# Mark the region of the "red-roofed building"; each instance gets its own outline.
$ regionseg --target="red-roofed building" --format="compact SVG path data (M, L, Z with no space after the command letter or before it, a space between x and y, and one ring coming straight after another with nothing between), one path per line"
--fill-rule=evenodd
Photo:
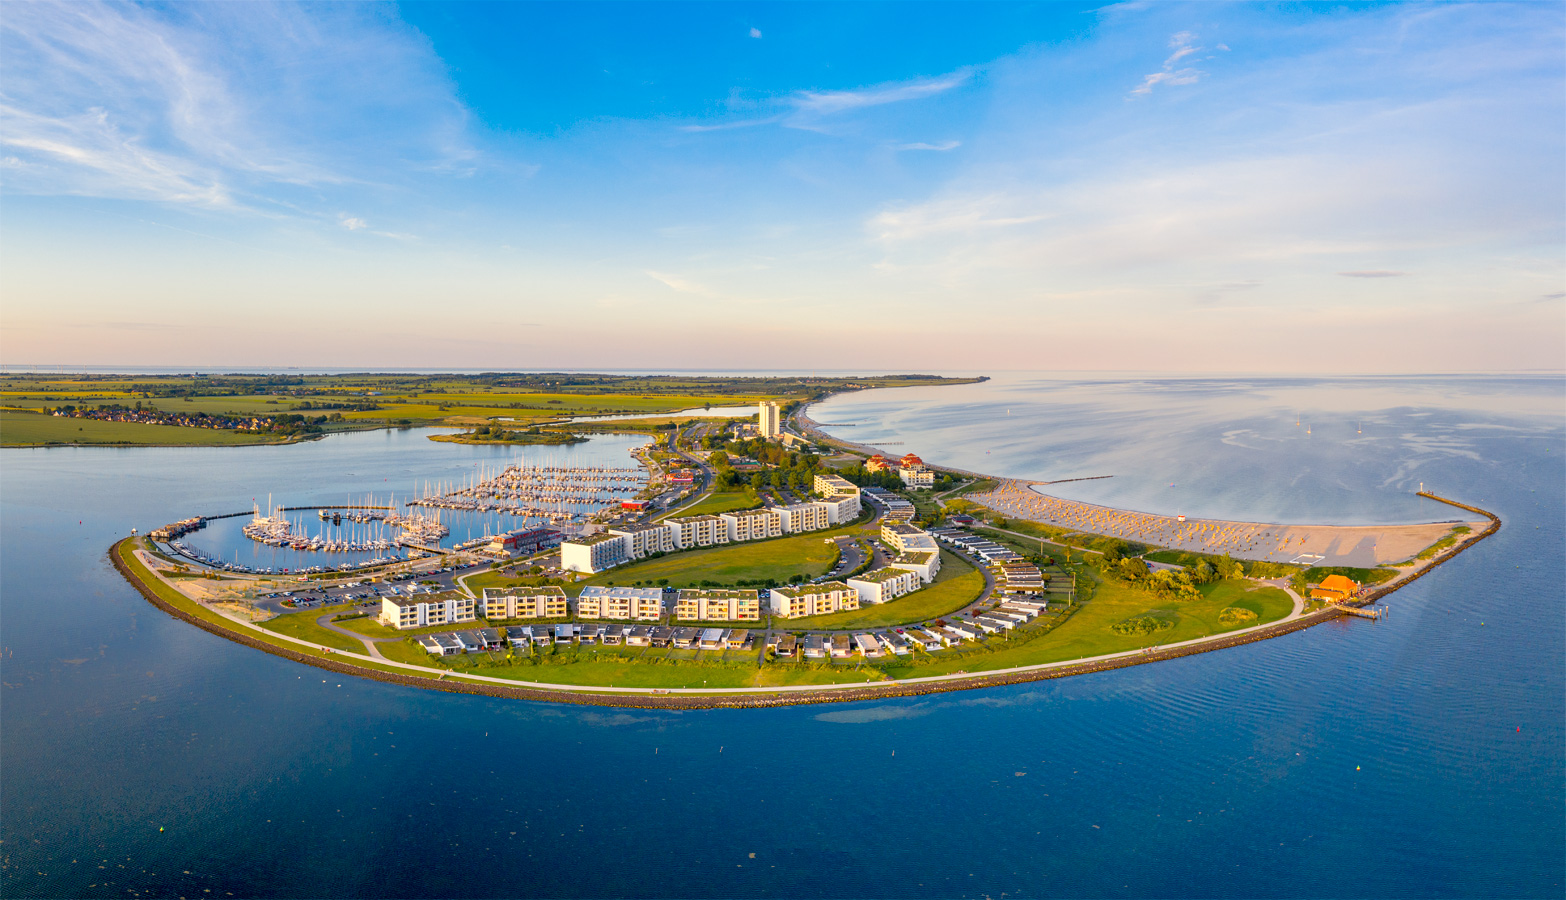
M899 468L923 468L924 464L921 458L911 452L900 459L899 464Z
M887 470L892 467L885 457L880 454L875 454L866 461L865 468L869 473L875 473Z

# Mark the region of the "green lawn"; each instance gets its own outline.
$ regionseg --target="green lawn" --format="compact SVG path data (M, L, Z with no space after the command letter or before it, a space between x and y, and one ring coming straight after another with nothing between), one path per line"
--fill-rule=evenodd
M791 620L776 619L773 627L778 630L798 631L820 629L870 628L926 621L955 612L978 598L984 588L984 578L981 573L949 551L942 550L940 571L931 585L887 603L869 605L857 610Z
M736 510L755 508L760 506L759 499L744 491L711 492L691 507L681 509L672 514L677 516L700 515L715 515Z
M900 678L949 673L964 669L971 672L1070 660L1194 639L1280 619L1292 611L1292 602L1284 591L1270 587L1254 588L1251 582L1231 580L1201 586L1201 600L1179 601L1165 599L1118 582L1099 583L1096 594L1064 622L1045 635L1018 645L992 638L989 643L1003 647L998 652L950 658L927 666L888 667L888 673ZM1149 612L1175 615L1176 626L1148 635L1115 633L1110 626ZM1220 624L1218 614L1227 606L1242 606L1258 613L1258 620L1238 625Z
M338 649L361 654L366 652L362 642L317 625L315 620L323 615L351 611L351 604L338 607L323 607L284 614L256 624L260 627L270 631ZM363 619L354 619L340 625L351 627L354 623L366 621Z
M177 445L188 446L237 445L280 442L275 436L261 436L222 430L57 417L32 413L0 411L0 443L7 447L59 444Z
M660 579L667 579L671 587L696 587L703 579L730 586L741 580L769 580L780 583L797 574L811 579L827 572L835 561L838 553L835 543L828 540L830 536L848 533L851 528L839 528L773 539L671 553L665 556L611 569L579 583L579 587L608 584L629 585L640 582L656 585Z

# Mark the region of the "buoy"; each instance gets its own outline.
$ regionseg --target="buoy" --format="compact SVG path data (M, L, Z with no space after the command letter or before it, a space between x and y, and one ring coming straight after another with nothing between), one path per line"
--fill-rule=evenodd
M1360 766L1356 766L1356 771L1360 771L1361 767Z
M163 832L164 832L164 828L160 826L159 829L160 833Z

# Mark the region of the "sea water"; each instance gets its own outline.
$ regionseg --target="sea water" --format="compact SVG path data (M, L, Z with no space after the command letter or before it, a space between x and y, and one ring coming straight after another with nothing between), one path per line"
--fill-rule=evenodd
M1042 480L1114 475L1045 488L1061 495L1154 511L1269 521L1371 522L1450 518L1443 508L1411 495L1419 484L1501 515L1502 531L1392 598L1385 621L1346 620L1244 647L1085 677L893 701L761 710L664 712L550 705L443 694L327 674L211 636L152 608L108 565L106 547L121 535L272 492L318 502L464 474L498 449L428 442L419 431L375 432L275 448L3 450L0 460L0 891L5 896L1303 896L1561 896L1566 765L1563 598L1563 382L1558 378L1223 380L1025 377L970 386L863 392L818 405L817 421L855 424L837 433L964 469Z

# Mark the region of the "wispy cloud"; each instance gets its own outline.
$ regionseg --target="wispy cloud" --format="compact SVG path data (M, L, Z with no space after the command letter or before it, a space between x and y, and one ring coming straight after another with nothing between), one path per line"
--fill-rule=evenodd
M1407 276L1408 272L1388 270L1355 270L1337 272L1339 276L1352 278L1367 279L1379 279L1403 277Z
M339 214L339 221L342 227L350 231L355 231L363 229L367 227L367 223L363 218L352 217L345 214Z
M921 142L909 143L896 145L894 149L901 151L925 151L946 152L961 146L961 141L949 140L944 142L934 144Z
M1166 59L1160 71L1146 75L1142 84L1131 91L1133 95L1149 95L1157 84L1182 85L1196 83L1204 73L1193 67L1186 66L1177 68L1184 60L1204 49L1193 45L1197 35L1187 31L1181 31L1172 36L1168 45L1174 50Z
M84 195L212 207L247 208L285 215L301 212L290 190L381 181L471 164L473 152L463 137L467 118L429 47L408 30L364 9L235 4L180 8L82 2L9 4L0 26L6 92L0 110L0 141L18 165L8 165L7 190L15 193ZM385 127L388 115L397 117L397 128Z
M749 28L749 36L754 39L759 39L763 37L761 30L755 27Z
M718 296L715 292L705 286L676 275L649 270L645 273L651 278L678 292L711 298Z
M799 91L774 101L774 106L781 105L785 110L769 116L712 124L695 124L683 126L681 130L694 133L777 124L787 127L815 130L831 117L879 106L929 98L942 94L969 82L973 75L972 70L964 69L943 76L888 83L852 90L822 91ZM933 146L907 148L909 149L950 149Z

